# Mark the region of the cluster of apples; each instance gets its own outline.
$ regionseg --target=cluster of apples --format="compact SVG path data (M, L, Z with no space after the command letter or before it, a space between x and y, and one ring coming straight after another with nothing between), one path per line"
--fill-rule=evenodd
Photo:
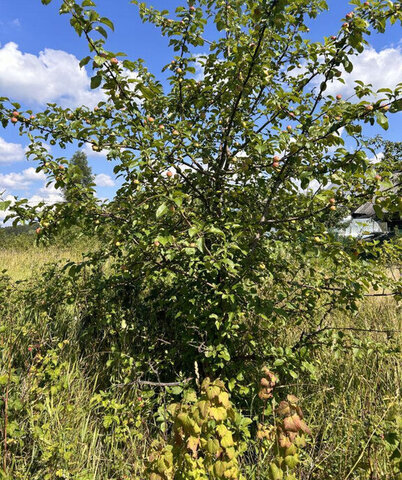
M17 111L13 111L12 113L11 120L10 118L11 123L15 124L20 120L24 121L33 120L36 118L35 115L31 115L29 119L22 118L19 112Z

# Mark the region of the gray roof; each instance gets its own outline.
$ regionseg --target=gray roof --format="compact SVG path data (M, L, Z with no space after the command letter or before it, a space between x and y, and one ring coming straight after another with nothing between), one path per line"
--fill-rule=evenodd
M372 202L368 202L362 205L353 212L352 213L352 217L355 218L371 218L376 216L374 208Z

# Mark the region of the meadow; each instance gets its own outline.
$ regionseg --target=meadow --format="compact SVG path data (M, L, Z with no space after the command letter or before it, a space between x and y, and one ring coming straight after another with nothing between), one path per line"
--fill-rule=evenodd
M1 432L0 453L2 462L1 479L131 480L148 478L146 472L152 443L159 437L166 438L166 406L179 400L182 389L177 387L156 387L134 384L111 377L106 381L102 370L115 371L127 368L124 357L118 355L118 343L109 351L101 351L89 338L83 346L81 318L85 307L85 289L72 301L45 307L50 282L54 282L54 266L70 260L79 261L89 242L75 239L69 247L62 241L55 245L46 247L34 246L32 236L25 235L6 240L0 248L1 276L0 311L0 344ZM305 366L299 364L293 379L277 384L276 395L280 399L289 393L300 398L306 421L312 433L301 453L296 479L400 479L401 455L400 345L401 314L393 297L372 297L359 304L358 312L333 316L328 323L332 326L310 345L311 356ZM273 450L259 442L256 431L252 431L248 446L238 458L246 479L274 478L266 471ZM257 395L256 391L243 414L250 419L258 418ZM285 331L276 339L277 349L289 342L289 337L297 333ZM64 288L62 281L53 288ZM397 276L397 264L392 273Z

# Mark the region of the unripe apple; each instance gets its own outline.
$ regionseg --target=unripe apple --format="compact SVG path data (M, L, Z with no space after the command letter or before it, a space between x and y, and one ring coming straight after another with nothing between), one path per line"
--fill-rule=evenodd
M342 99L342 95L338 94L336 97L337 100L341 100Z
M173 130L172 134L175 136L178 136L179 134L179 132L177 130Z
M342 72L340 71L336 71L335 74L335 76L339 78L340 77L342 76Z
M389 105L385 105L381 107L384 111L388 111L390 107Z
M336 210L336 206L334 205L333 204L330 208L331 211L335 211Z
M119 62L117 58L113 57L110 61L112 65L117 65Z
M121 242L117 241L116 240L115 244L117 247L121 246Z
M176 73L181 74L183 72L181 68L177 68L176 71Z

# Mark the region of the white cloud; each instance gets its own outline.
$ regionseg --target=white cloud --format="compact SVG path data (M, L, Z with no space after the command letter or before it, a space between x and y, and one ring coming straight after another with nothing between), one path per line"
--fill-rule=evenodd
M46 177L44 173L42 172L37 173L33 167L29 167L31 168L26 169L21 172L13 172L6 174L0 174L0 192L4 190L10 189L19 190L23 190L30 186L33 182L40 181L44 181Z
M109 152L109 150L105 149L103 149L99 152L93 150L91 146L90 146L87 142L82 150L88 157L106 157Z
M387 48L377 52L373 47L370 46L357 56L350 59L354 67L352 72L349 74L342 70L342 77L346 83L344 84L336 80L328 84L326 94L334 95L341 94L345 96L349 96L353 94L356 80L360 80L367 84L372 84L375 91L381 88L389 88L393 89L402 80L402 49L400 46L395 48Z
M106 174L100 173L102 174L97 174L95 177L95 182L98 187L113 187L115 184L114 180L108 175Z
M79 67L79 61L75 56L64 51L46 48L37 55L22 52L14 42L9 42L0 49L0 90L2 94L21 101L38 104L44 104L48 102L57 102L64 106L74 106L85 105L92 107L105 97L101 90L91 91L90 86L90 79L85 69Z
M369 163L371 164L375 164L379 163L383 160L385 156L383 152L380 152L374 155L374 156L369 158Z
M63 195L61 191L56 189L52 183L48 186L43 186L39 189L37 193L27 199L30 206L34 206L42 202L48 205L51 205L63 201ZM12 206L15 202L15 197L11 195L1 196L0 199L6 201L10 201ZM9 209L4 211L0 211L0 224L4 222L5 217L10 213ZM10 220L9 222L5 222L5 225L11 224ZM30 173L26 174L29 178Z
M49 186L44 186L34 195L29 199L29 205L35 205L41 202L44 202L49 205L63 201L63 195L61 190L55 188L54 184L50 184Z
M0 136L0 163L6 163L17 162L25 160L25 151L24 147L20 144L13 143L9 143Z

